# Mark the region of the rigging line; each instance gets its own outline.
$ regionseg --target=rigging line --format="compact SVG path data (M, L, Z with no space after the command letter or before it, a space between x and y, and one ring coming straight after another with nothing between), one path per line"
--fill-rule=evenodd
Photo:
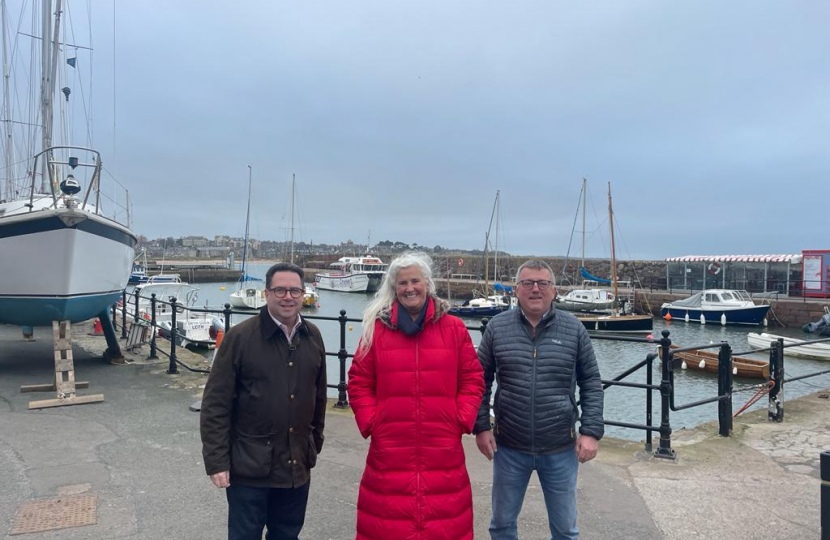
M569 257L576 225L579 214L579 210L581 205L581 200L583 191L585 188L584 184L580 190L578 198L578 202L577 209L574 215L574 220L564 263L561 275L562 275L563 279L566 277L567 268L569 263Z
M112 136L113 140L113 161L117 164L117 132L116 113L117 109L116 104L116 30L116 8L117 2L114 1L112 5L113 7L113 55L112 53L113 60L113 132Z

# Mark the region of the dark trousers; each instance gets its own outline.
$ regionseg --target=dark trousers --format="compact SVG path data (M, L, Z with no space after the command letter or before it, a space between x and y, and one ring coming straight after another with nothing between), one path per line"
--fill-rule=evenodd
M228 540L262 540L263 528L267 526L266 540L298 540L298 535L303 527L310 485L310 481L298 488L258 488L233 484L225 490L229 506L228 529Z

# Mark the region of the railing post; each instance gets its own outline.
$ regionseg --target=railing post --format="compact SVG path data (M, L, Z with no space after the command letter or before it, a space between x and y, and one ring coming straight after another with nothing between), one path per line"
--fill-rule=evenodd
M226 333L230 330L231 314L231 305L225 302L223 311L224 321L224 332Z
M157 332L156 323L157 323L156 316L156 307L157 303L156 294L152 293L150 298L151 308L151 327L150 350L149 354L148 359L158 359L157 352L156 336Z
M719 399L718 403L719 435L723 437L727 437L731 436L733 425L733 408L732 403L733 381L733 374L732 349L726 341L722 341L719 353L718 364L718 393Z
M177 313L176 304L177 300L175 296L170 298L171 308L171 319L170 340L171 344L170 351L169 366L167 372L169 374L176 374L178 373L176 361L177 361L176 354L176 346L177 334L176 317Z
M653 417L653 405L652 390L647 388L646 393L646 425L651 426ZM653 385L653 359L646 364L646 385ZM645 453L653 453L652 430L647 430L646 432Z
M121 339L127 340L127 334L126 323L127 301L127 294L125 288L122 292L122 304L121 302L122 309L122 330Z
M768 420L774 422L782 422L784 415L784 401L783 390L784 372L783 355L784 351L782 338L777 341L771 343L770 358L770 381L774 382L769 392Z
M830 451L825 451L820 454L820 475L822 483L821 486L821 511L820 509L821 518L822 540L830 540Z
M139 312L139 303L140 291L135 289L134 294L134 313L133 322L137 321L141 318Z
M117 328L117 302L112 305L111 311L112 309L112 314L111 321L112 319L114 329Z
M348 408L348 402L346 376L346 362L348 355L346 348L346 322L347 324L346 310L340 310L340 315L338 319L340 326L340 348L338 352L339 367L340 369L338 385L338 400L335 405L335 408Z
M658 448L654 455L659 458L672 459L676 458L676 453L671 447L671 436L672 430L670 424L670 398L673 391L672 376L671 340L669 338L670 332L667 330L663 330L660 342L661 350L662 374L661 387L661 414L660 439Z

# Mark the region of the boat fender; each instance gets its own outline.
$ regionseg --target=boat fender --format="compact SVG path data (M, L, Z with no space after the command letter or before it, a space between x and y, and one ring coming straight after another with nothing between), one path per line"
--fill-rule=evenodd
M726 326L727 323L727 319L725 313L722 313L720 320L722 326Z
M681 365L681 369L684 370L688 369L687 362L684 360Z
M704 369L706 366L706 362L705 360L701 360L699 364L699 367L700 369Z
M700 319L700 323L703 325L707 324L706 323L706 319L704 314L702 313L701 312Z
M665 320L667 321L671 321L672 317L670 312L667 312L664 317Z
M733 375L737 375L738 374L738 370L737 367L733 367L733 371L732 369Z
M763 326L766 327L768 326L768 321L766 317L765 317L762 322Z
M689 316L688 312L686 312L684 320L688 323L689 321Z

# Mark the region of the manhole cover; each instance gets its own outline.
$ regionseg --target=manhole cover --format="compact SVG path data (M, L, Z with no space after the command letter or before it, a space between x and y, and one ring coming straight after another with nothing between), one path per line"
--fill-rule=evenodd
M91 525L96 524L96 497L92 495L80 495L54 499L38 500L25 503L18 508L11 535L15 535Z

